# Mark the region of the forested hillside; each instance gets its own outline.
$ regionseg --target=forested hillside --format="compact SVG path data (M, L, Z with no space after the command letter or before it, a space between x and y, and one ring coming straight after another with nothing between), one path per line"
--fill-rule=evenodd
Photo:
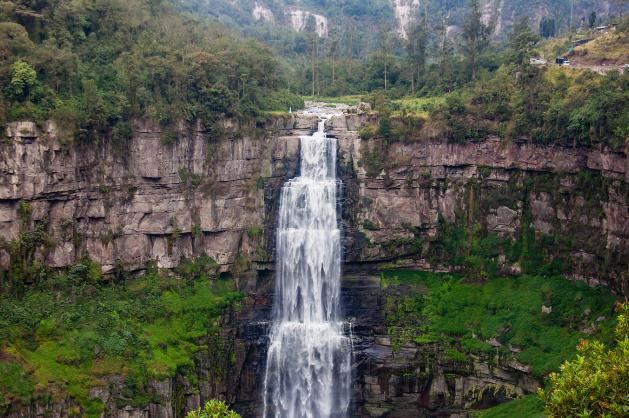
M210 124L221 115L255 114L259 111L299 106L300 100L281 91L285 86L279 62L266 47L254 41L238 39L234 32L221 24L202 17L180 14L170 0L87 0L73 1L45 0L39 1L22 0L0 3L0 83L4 86L0 98L0 123L15 120L31 119L43 121L49 118L56 120L69 139L92 141L110 134L116 139L123 139L131 135L130 122L133 118L147 117L160 122L164 126L172 126L178 119L193 120L199 118Z
M185 0L180 3L184 9L199 14L211 16L249 36L264 42L291 64L291 88L302 94L331 95L363 93L384 87L385 64L389 87L400 87L399 95L404 95L417 80L413 79L413 64L420 61L433 70L433 77L424 81L432 92L456 89L464 81L461 76L467 69L457 59L465 41L465 33L472 2L465 0L342 0L338 1L320 0ZM507 57L501 54L503 44L521 19L526 18L533 32L545 38L569 35L596 25L605 25L619 18L627 9L627 3L621 0L540 0L532 2L517 0L482 0L476 2L478 15L489 31L480 37L494 41L490 53L480 54L477 60L490 69L496 69Z

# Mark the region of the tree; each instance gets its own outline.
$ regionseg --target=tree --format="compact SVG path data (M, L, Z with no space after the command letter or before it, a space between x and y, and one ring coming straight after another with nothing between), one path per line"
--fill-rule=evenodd
M19 56L34 48L32 41L31 41L25 28L17 23L9 22L2 22L0 25L0 62L7 60L10 56Z
M319 37L317 33L313 32L311 35L311 62L312 84L312 96L316 96L318 93L318 57L319 41Z
M539 32L542 37L547 38L554 37L556 32L556 28L555 19L551 19L545 17L541 19Z
M335 29L330 36L330 54L332 74L332 86L334 86L336 81L336 58L338 53L339 47L339 39L338 34Z
M512 33L509 38L509 43L514 55L514 61L519 65L524 65L528 63L533 54L535 47L539 41L539 36L532 32L529 26L529 22L528 17L522 17L515 25Z
M595 11L591 11L593 12L589 15L588 23L590 28L592 28L595 26L597 18L596 12Z
M379 39L379 48L380 46L382 56L384 73L384 90L386 91L388 87L388 73L389 43L389 35L390 29L387 24L383 24L380 28Z
M10 80L7 88L10 96L16 99L21 99L28 95L29 90L37 83L37 73L26 61L18 60L10 67Z
M206 403L204 407L197 410L188 412L185 418L240 418L240 415L235 412L230 410L227 405L223 402L218 400L211 400Z
M629 388L629 303L617 304L617 310L619 314L615 332L616 345L609 346L599 341L581 341L577 347L578 353L575 360L565 362L562 366L559 373L551 373L550 378L550 388L546 390L540 389L538 393L546 405L546 411L550 417L627 417L627 388Z
M411 66L411 82L412 94L415 90L415 79L419 82L425 66L428 35L426 24L417 23L408 32L408 38L406 44L407 53Z
M476 79L479 57L489 45L489 39L493 31L493 23L485 24L483 21L482 12L480 7L479 0L471 0L470 5L469 12L463 24L462 32L463 40L463 52L466 58L472 74L472 80Z

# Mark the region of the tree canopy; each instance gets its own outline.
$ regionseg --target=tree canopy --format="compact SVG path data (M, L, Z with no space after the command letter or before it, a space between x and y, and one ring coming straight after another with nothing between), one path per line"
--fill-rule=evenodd
M190 120L201 119L210 125L219 116L254 115L262 110L278 108L299 107L300 99L284 90L286 83L282 76L281 65L268 48L255 41L239 39L233 32L221 24L198 16L183 14L168 0L77 0L73 1L45 0L34 1L22 0L14 3L0 2L0 80L5 87L0 94L0 122L29 118L40 121L50 118L57 120L63 129L78 140L95 140L113 132L129 132L125 127L132 118L148 117L167 125L181 119Z
M565 362L561 367L561 372L550 374L550 389L546 391L540 389L539 393L546 404L546 412L552 417L625 417L629 411L627 403L627 388L629 388L629 303L618 304L617 309L619 313L617 325L615 329L615 344L607 345L599 341L582 341L577 348L579 354L575 360Z

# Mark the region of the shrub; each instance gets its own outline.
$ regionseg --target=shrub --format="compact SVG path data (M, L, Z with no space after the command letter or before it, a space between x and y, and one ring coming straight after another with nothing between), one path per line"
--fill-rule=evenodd
M255 225L250 225L247 230L247 234L251 239L256 240L263 236L264 231L262 226L257 224L253 224Z
M222 401L216 400L211 400L206 403L204 407L197 410L188 412L185 418L240 418L240 415L235 412L230 410L226 404Z
M304 102L301 97L287 90L282 90L273 92L264 96L261 100L260 106L261 110L272 111L288 111L290 107L293 111L304 107Z
M376 224L367 218L363 223L363 228L367 230L376 230L377 228Z
M600 341L581 341L577 347L578 354L576 359L562 364L560 373L550 373L550 387L547 391L540 389L538 393L546 405L546 412L552 417L625 417L628 411L627 406L627 388L629 388L629 303L624 303L617 306L619 313L617 325L615 329L616 345L609 346Z
M9 401L13 400L22 402L24 404L30 403L32 397L35 389L34 385L20 364L13 362L2 362L0 365L0 405L2 405L4 401Z
M391 121L388 115L387 115L380 117L378 124L378 132L381 137L386 141L389 141L391 138Z
M21 99L27 96L30 90L34 87L37 82L37 73L26 61L18 60L10 67L10 80L6 88L9 96L15 99Z
M482 283L470 283L469 279L449 275L411 270L390 270L383 273L383 284L388 293L385 309L386 321L393 342L399 347L411 339L419 343L437 342L444 351L450 349L457 351L450 358L471 354L487 355L498 351L501 356L514 357L523 363L531 366L533 375L539 377L558 369L564 360L573 356L575 344L586 335L578 331L579 324L584 322L591 323L595 318L608 316L613 303L613 297L598 290L588 288L584 283L576 283L560 278L529 277L488 279ZM598 323L603 339L609 333L613 322L611 318ZM541 305L553 306L552 313L540 315ZM521 348L520 352L513 354L506 349L509 345ZM494 338L503 346L495 348L489 342Z
M359 131L359 137L363 140L367 140L375 137L376 135L376 128L374 125L368 124L363 126L362 126Z

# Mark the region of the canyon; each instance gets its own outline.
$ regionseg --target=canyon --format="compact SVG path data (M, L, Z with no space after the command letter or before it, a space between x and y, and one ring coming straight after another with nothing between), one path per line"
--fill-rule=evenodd
M353 109L326 122L329 135L338 141L338 177L343 181L342 208L343 271L341 297L347 326L352 328L354 378L351 417L469 416L467 410L489 406L535 390L540 383L525 365L508 358L475 357L465 364L440 357L438 346L410 344L395 348L385 322L387 296L405 291L404 285L384 287L377 268L406 267L437 271L459 271L466 266L449 258L441 246L449 227L471 231L473 226L515 243L525 229L547 244L539 250L552 260L561 259L565 275L593 286L601 284L620 295L627 294L629 247L629 167L625 153L614 153L604 149L533 145L525 139L507 141L494 137L459 145L438 138L408 143L361 138L360 127L378 122L378 114ZM199 355L198 382L191 382L181 376L149 383L154 400L143 409L115 403L122 382L115 376L89 394L104 401L107 417L177 417L183 409L197 407L202 399L224 397L244 416L258 416L274 291L275 242L281 186L299 171L300 137L316 130L317 116L294 114L255 121L224 120L210 129L199 124L179 124L177 140L165 140L161 127L148 121L137 121L129 143L70 144L60 129L51 122L40 126L30 122L11 123L0 145L0 267L5 271L13 261L6 243L40 224L48 238L32 259L51 268L68 268L87 254L109 275L119 270L140 275L151 262L164 269L174 268L184 259L206 254L217 261L217 274L234 276L245 295L241 308L227 311L222 320L222 353L210 349ZM10 412L8 416L65 416L74 403L68 401L36 404ZM521 275L524 266L499 247L494 256L495 265L502 275ZM383 157L374 162L376 149Z

